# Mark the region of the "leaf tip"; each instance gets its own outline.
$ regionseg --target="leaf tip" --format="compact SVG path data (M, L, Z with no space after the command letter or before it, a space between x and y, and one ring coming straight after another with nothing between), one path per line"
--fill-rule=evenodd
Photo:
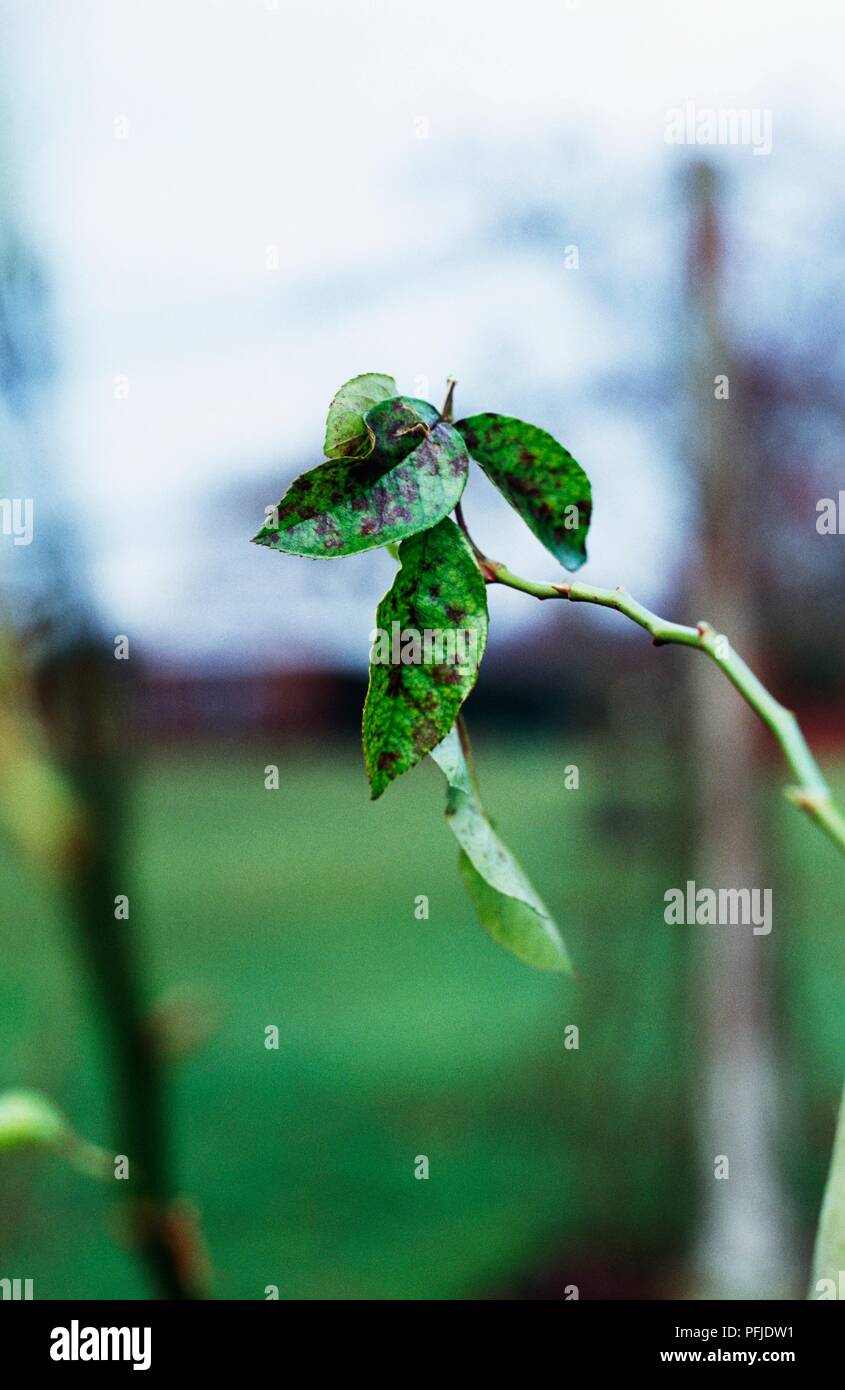
M383 793L386 788L388 781L383 772L376 766L371 766L368 760L367 765L367 775L369 784L371 801L377 801Z

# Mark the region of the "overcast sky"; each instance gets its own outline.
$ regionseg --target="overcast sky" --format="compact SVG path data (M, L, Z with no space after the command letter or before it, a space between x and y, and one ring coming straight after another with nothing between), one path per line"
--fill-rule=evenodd
M319 462L326 405L341 381L366 369L392 372L403 391L440 400L446 375L460 377L460 409L502 409L555 430L593 476L596 509L588 575L597 583L626 583L654 601L680 553L676 444L637 402L597 395L596 386L616 376L660 382L669 400L683 336L677 306L684 228L679 174L695 151L664 142L666 111L687 104L772 111L773 153L758 158L747 145L711 150L728 177L754 313L778 315L774 285L823 252L823 197L842 155L841 74L845 13L840 3L635 3L625 0L432 0L306 0L6 0L1 38L9 125L11 205L51 270L61 371L50 423L53 450L106 623L177 659L252 658L365 662L371 603L390 579L386 556L314 566L248 546L253 494L256 521L296 472ZM488 548L541 577L555 564L480 480L469 499ZM525 611L515 594L495 596L505 630ZM565 248L578 244L579 270L565 268ZM128 379L128 399L115 398L117 377Z

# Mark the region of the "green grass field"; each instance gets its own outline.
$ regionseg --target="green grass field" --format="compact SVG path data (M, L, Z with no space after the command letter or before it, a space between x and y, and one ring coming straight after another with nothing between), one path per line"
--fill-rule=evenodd
M491 1293L562 1249L620 1254L682 1247L694 1216L690 1120L696 1085L692 1041L695 972L688 934L663 924L663 891L686 873L673 784L653 760L627 769L623 788L610 760L567 747L481 744L476 753L486 804L567 933L578 979L538 975L497 948L477 925L458 881L455 844L442 818L443 779L427 764L372 806L356 751L338 746L286 755L263 748L158 755L138 778L130 884L133 928L145 931L157 991L192 983L214 997L220 1025L203 1049L175 1069L173 1099L181 1185L201 1209L220 1297L260 1298L275 1283L282 1298L452 1298ZM779 937L784 1052L796 1097L796 1132L783 1158L803 1217L812 1221L845 1053L844 961L839 907L843 872L827 845L772 793L780 875L790 922ZM111 1113L97 1031L67 924L44 890L3 857L0 1086L42 1087L59 1101L82 1134L111 1148ZM37 1297L133 1297L147 1292L123 1237L114 1193L50 1158L6 1157L0 1169L0 1275L35 1278ZM581 764L581 791L563 790L563 764ZM265 791L262 772L269 761L281 764L281 790ZM580 1050L564 1049L564 1029L573 1022L580 1028ZM430 1180L414 1180L414 1159L429 1156ZM430 921L413 916L418 893L430 898ZM264 1049L264 1028L280 1030L279 1051ZM630 814L613 813L626 796Z

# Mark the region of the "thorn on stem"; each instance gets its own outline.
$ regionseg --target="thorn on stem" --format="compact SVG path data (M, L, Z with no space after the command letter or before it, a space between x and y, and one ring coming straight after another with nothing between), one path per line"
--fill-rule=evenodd
M800 787L791 786L784 789L784 794L791 803L801 810L812 816L818 815L822 803L826 798L817 793L812 793Z

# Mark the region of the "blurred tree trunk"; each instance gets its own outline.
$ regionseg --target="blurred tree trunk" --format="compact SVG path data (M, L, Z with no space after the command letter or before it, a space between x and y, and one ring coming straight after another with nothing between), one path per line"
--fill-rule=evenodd
M15 217L0 206L0 444L0 495L33 499L32 543L8 547L0 560L0 591L8 602L8 632L0 631L0 653L7 657L0 679L0 734L7 733L7 747L0 749L0 823L38 865L58 871L103 1023L115 1099L115 1151L130 1157L130 1181L114 1190L130 1196L134 1236L154 1288L166 1299L198 1297L205 1275L202 1249L191 1208L175 1200L169 1141L167 1082L159 1041L148 1020L142 946L135 910L128 921L115 917L115 897L128 893L124 825L127 797L125 700L111 644L102 638L84 590L84 571L41 435L44 417L44 387L51 383L54 364L48 294L37 259L14 229ZM40 682L44 703L38 720L31 685ZM47 756L45 733L52 738L54 761Z
M698 1120L702 1213L693 1266L693 1293L718 1298L769 1297L794 1293L787 1210L776 1163L775 1148L783 1105L773 1047L770 1011L771 937L753 934L750 926L696 926L700 1009L699 1090L693 1108ZM692 414L691 446L700 543L689 587L692 620L709 620L754 667L758 648L754 606L755 495L758 488L753 441L743 440L740 377L725 340L720 309L721 242L715 173L705 165L694 168L691 184L691 239L689 269L688 371ZM758 829L755 718L722 676L705 661L691 662L691 760L694 782L694 873L698 888L764 888L772 884ZM719 1156L729 1160L729 1178L715 1177Z

